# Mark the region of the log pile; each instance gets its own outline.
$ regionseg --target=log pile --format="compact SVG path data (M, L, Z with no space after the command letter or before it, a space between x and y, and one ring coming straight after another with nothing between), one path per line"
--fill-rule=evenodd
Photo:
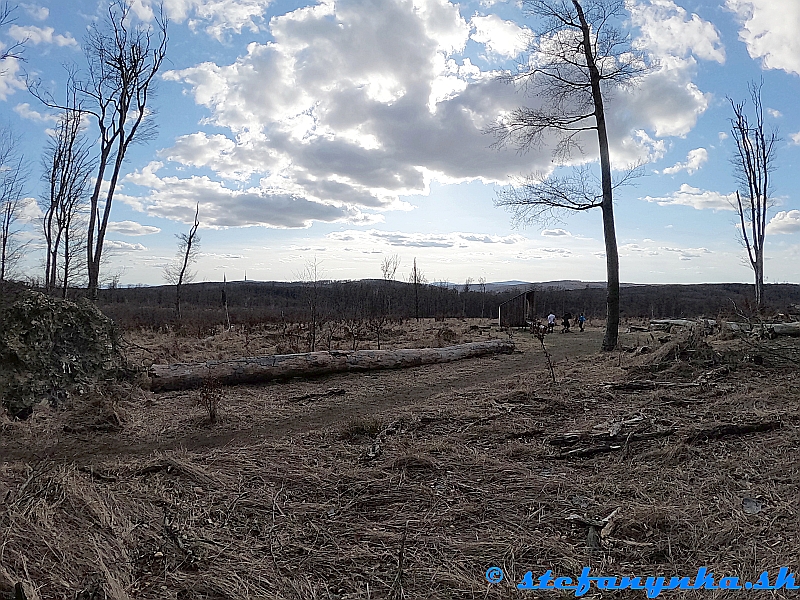
M181 363L166 365L153 365L150 369L151 390L156 392L196 388L200 387L204 380L211 379L226 385L261 382L300 376L305 377L341 372L401 368L448 362L491 354L510 353L516 349L512 341L492 340L439 348L313 352L309 353L253 357L221 361L210 361L202 363Z

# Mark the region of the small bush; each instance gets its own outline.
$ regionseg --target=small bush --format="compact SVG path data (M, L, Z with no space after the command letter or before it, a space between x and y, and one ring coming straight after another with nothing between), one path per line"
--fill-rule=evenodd
M215 424L218 420L220 407L224 400L224 389L215 378L209 377L204 380L199 392L198 402L203 409L206 417L209 424Z

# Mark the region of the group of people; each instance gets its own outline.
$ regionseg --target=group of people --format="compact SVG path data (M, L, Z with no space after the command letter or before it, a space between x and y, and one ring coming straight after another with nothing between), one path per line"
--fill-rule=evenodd
M569 333L573 316L568 312L562 316L562 328L561 333ZM553 333L557 319L555 314L551 311L547 318L547 333ZM584 332L585 327L586 318L582 312L576 321L581 332Z

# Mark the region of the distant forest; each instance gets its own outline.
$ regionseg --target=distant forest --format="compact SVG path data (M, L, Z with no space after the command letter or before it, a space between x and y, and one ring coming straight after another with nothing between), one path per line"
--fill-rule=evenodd
M452 287L379 280L303 283L265 282L200 283L185 285L182 291L185 323L212 326L226 322L225 303L231 323L254 325L261 322L298 322L308 320L312 308L320 321L351 320L429 318L476 317L497 318L499 305L530 288L535 289L536 314L543 319L551 310L558 314L583 312L589 318L605 318L605 288L587 286L583 289L563 289L542 284L495 291L486 290L479 285ZM622 317L674 318L706 316L712 318L722 313L730 314L735 306L746 309L753 304L753 286L745 284L698 284L694 285L646 285L626 286L621 289ZM158 328L170 325L174 319L175 286L100 289L99 307L123 328ZM765 285L766 305L772 310L786 313L792 304L800 304L800 285L788 284Z

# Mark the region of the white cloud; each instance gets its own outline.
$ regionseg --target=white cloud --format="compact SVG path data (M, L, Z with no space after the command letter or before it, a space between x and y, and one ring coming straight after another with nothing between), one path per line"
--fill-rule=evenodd
M675 174L684 171L691 175L701 168L704 163L708 161L708 153L705 148L698 148L690 151L685 162L678 162L674 166L663 169L663 173L668 174Z
M54 115L44 114L32 109L28 103L21 103L14 106L14 111L23 118L36 122L43 123L52 123L57 122L58 117Z
M21 5L30 16L38 21L42 21L46 20L49 15L49 9L47 8L32 4L28 4L22 3Z
M44 216L35 198L27 197L21 200L20 205L19 220L23 223L32 223L36 222Z
M139 243L132 243L114 240L106 240L104 243L104 248L117 251L126 252L146 251L147 249L145 246Z
M793 145L800 145L800 132L796 132L798 133L791 134L790 136Z
M571 237L572 235L570 232L564 229L560 228L554 229L545 229L541 231L541 236L558 237L564 236Z
M369 248L384 245L395 247L445 248L468 248L470 243L479 244L516 244L525 240L522 236L515 235L507 236L458 232L442 234L393 232L376 230L365 231L347 230L328 234L326 239L347 243L352 242L356 244L358 249Z
M783 114L778 110L770 108L765 109L767 110L768 114L774 118L779 118L783 116Z
M113 232L128 236L142 236L160 233L161 229L157 227L144 225L134 221L125 220L127 221L115 222L109 222L107 228L108 232Z
M761 59L763 68L768 69L780 69L790 73L800 74L800 37L796 34L800 28L800 3L793 0L726 0L726 7L737 14L741 24L739 37L746 45L750 56L755 59Z
M68 47L79 48L78 42L68 32L66 35L56 34L54 28L50 27L25 26L11 25L8 30L9 36L17 42L25 42L37 45L42 43L47 44L54 44L60 47Z
M260 187L279 195L305 198L314 203L307 206L316 214L321 203L329 207L336 203L383 210L402 207L399 197L405 194L427 194L430 181L452 182L474 180L507 184L511 175L552 169L551 146L527 154L491 149L492 139L482 132L501 112L513 109L523 102L532 102L458 54L467 42L471 26L461 17L457 7L443 0L383 4L379 12L369 0L345 0L314 5L274 18L269 23L274 42L249 44L247 53L228 66L206 62L191 68L167 73L164 78L190 85L196 102L211 110L209 123L229 130L231 135L196 133L181 137L161 156L184 165L209 167L225 179L247 180L254 175L262 176ZM622 91L609 101L608 114L614 158L619 165L644 157L658 157L665 151L664 141L651 138L645 130L655 130L658 135L685 135L707 104L704 95L691 84L688 70L662 70L648 77L637 91ZM591 161L591 137L587 157L576 157L576 161ZM498 21L477 21L492 26Z
M721 141L727 140L729 136L728 133L724 132L719 132L718 135L718 139Z
M701 190L693 187L687 184L682 184L679 190L666 197L653 197L647 196L641 199L650 202L654 202L662 206L674 205L689 206L698 210L707 209L711 209L715 211L722 210L735 210L731 204L736 195L733 194L723 195L718 192Z
M713 24L700 18L697 14L687 15L687 11L670 0L646 0L638 2L628 0L627 5L631 13L631 23L640 30L640 35L635 42L637 47L646 49L661 59L695 57L706 60L712 60L721 64L725 62L725 50L720 40L719 34Z
M790 234L800 232L800 210L791 210L789 211L780 211L771 219L766 228L766 233L771 234Z
M0 100L5 100L18 89L25 89L25 83L23 79L20 75L20 61L14 58L8 58L0 62Z
M218 40L223 40L229 32L240 34L244 28L257 33L262 27L266 10L272 0L164 0L164 8L168 17L176 23L187 21L191 30L201 29ZM147 21L152 20L154 8L158 6L158 0L134 0L131 6L139 18Z
M205 176L194 176L183 179L176 177L158 177L157 172L161 167L161 163L152 163L146 167L125 177L125 182L150 188L149 196L134 197L124 194L118 196L121 200L134 208L150 215L189 223L193 218L196 205L199 201L201 224L206 227L232 227L261 225L278 228L301 228L310 226L312 221L335 222L349 222L359 224L369 224L382 220L381 216L365 213L351 204L322 202L283 190L275 189L265 185L243 189L232 189Z
M697 248L685 248L663 247L658 248L665 252L677 254L682 261L686 261L702 257L703 255L712 254L711 250L703 247Z
M509 58L515 58L527 47L529 31L513 22L504 20L494 14L485 16L474 16L469 23L475 30L470 36L472 40L485 45L488 51Z

